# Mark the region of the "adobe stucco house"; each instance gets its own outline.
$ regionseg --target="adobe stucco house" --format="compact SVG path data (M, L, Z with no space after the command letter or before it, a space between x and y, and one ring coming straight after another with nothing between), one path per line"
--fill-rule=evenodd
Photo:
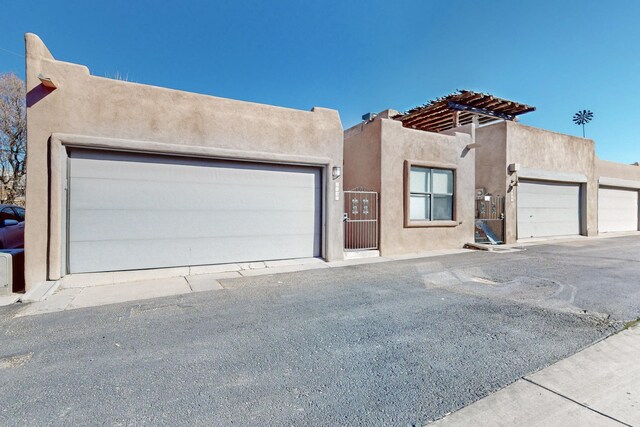
M343 134L338 112L322 108L303 111L225 99L93 76L86 67L56 60L36 35L26 34L26 67L28 130L27 226L25 238L27 290L40 282L80 273L117 272L125 270L162 269L246 261L317 257L333 260L343 259L341 177L331 173L343 164Z
M524 239L582 235L591 236L606 232L639 230L638 193L640 186L640 167L599 160L595 157L595 141L519 124L516 117L536 109L534 107L476 92L461 91L436 100L396 118L406 126L430 132L451 133L461 124L474 123L474 136L476 198L481 199L485 194L499 199L498 207L502 212L504 231L502 242L511 243Z
M525 239L581 235L592 236L606 232L639 230L638 191L640 187L640 166L602 161L596 158L593 140L558 133L520 124L517 116L536 110L532 106L471 91L461 91L435 100L402 114L388 110L345 131L345 189L362 187L380 192L380 249L382 256L444 248L459 248L475 239L473 224L485 199L493 203L492 231L506 244ZM453 192L436 190L434 175L448 173L454 183ZM438 198L452 197L454 210L439 217L434 209ZM422 175L427 177L422 188L413 185ZM425 201L432 203L424 209L418 208Z
M476 207L477 169L483 166L478 160L477 130L480 125L498 120L514 120L517 115L532 111L533 107L471 91L461 91L412 109L402 114L392 110L385 111L364 122L345 131L344 154L345 167L344 178L345 189L364 188L380 193L379 214L379 248L381 255L396 255L440 249L462 248L466 243L474 242Z
M524 238L638 230L638 192L640 188L640 167L597 160L593 141L517 124L517 116L535 109L530 106L480 93L461 91L401 114L390 109L343 132L337 111L321 108L304 111L238 101L92 76L86 67L56 60L37 36L26 34L26 49L28 161L25 277L27 290L42 281L102 275L107 282L122 272L151 271L157 277L207 271L208 266L228 263L318 257L333 261L344 258L343 214L350 214L342 189L364 189L377 193L374 204L353 205L354 212L380 213L370 234L382 256L461 247L474 240L478 191L500 198L504 204L504 242L511 243Z
M382 256L416 253L437 249L462 248L465 243L473 241L474 226L475 156L473 148L473 126L469 125L455 129L448 134L441 134L403 127L403 123L394 118L398 112L387 110L371 120L357 125L345 131L344 148L344 189L365 188L379 193L379 249Z
M595 148L592 140L561 134L508 121L477 128L477 165L476 185L489 193L505 196L505 243L512 243L519 239L559 236L581 235L592 236L597 234L597 182L595 176Z
M592 140L549 131L508 121L477 128L476 133L476 185L489 193L505 196L505 243L512 243L523 239L581 235L590 236L613 231L639 231L638 214L638 190L640 186L640 167L599 160L595 154L595 144Z

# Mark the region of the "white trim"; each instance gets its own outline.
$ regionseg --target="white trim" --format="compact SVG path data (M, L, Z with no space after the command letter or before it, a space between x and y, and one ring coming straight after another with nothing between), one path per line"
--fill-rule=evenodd
M551 170L531 168L522 168L516 172L519 179L527 179L562 182L581 183L587 183L588 180L586 175L579 173L560 172Z
M615 178L604 177L600 177L598 181L599 185L602 186L616 187L636 189L640 189L640 181L630 180Z

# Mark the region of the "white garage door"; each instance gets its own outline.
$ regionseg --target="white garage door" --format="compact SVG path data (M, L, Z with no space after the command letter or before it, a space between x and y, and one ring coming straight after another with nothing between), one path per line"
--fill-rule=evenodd
M600 187L598 195L598 226L599 232L608 232L631 231L638 230L638 190L623 189Z
M525 181L521 180L517 189L517 235L519 239L535 237L543 237L573 235L578 235L580 231L580 184L536 181Z
M259 164L99 151L75 150L70 153L68 262L70 273L108 271L310 257L320 256L321 224L321 174L319 169L309 167Z

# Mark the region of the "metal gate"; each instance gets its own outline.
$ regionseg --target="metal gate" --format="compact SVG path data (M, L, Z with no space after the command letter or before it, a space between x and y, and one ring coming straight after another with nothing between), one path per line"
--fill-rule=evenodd
M373 250L378 248L378 193L371 191L350 190L344 192L345 209L344 214L344 247L345 251Z
M500 196L496 196L484 195L476 198L475 233L475 241L478 243L500 244L504 242L504 197Z

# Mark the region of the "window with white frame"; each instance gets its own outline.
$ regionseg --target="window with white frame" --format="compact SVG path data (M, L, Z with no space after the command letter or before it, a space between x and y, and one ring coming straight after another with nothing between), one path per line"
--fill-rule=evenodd
M409 204L409 219L412 221L434 221L445 220L449 221L453 220L453 170L431 168L416 166L411 166L409 178L410 199Z

